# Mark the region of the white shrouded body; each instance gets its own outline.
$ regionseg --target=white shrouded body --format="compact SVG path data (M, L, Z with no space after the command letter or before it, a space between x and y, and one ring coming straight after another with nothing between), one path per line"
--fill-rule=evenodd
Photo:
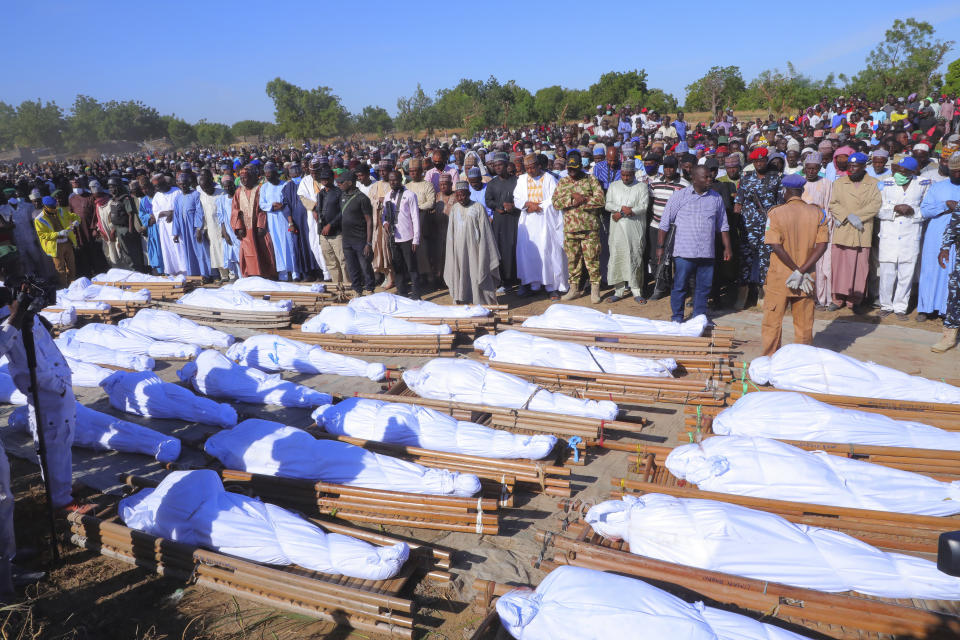
M498 362L591 372L652 377L671 377L677 366L676 361L670 358L652 359L611 352L595 347L546 338L514 330L508 330L503 332L481 336L474 341L474 348L481 350L486 357L493 361Z
M234 426L237 422L237 415L234 408L226 404L221 404L207 398L203 398L176 384L165 382L151 372L134 372L116 371L102 382L101 386L108 395L112 407L125 412L147 417L176 419L224 427Z
M318 424L329 433L405 446L419 447L431 450L502 459L519 458L540 459L548 455L558 439L550 435L524 435L493 429L471 422L459 421L451 416L426 407L402 403L389 403L371 399L347 398L335 405L320 406L311 414Z
M54 326L67 327L71 327L76 324L77 316L76 308L72 305L68 305L59 311L53 311L43 310L38 314L42 316Z
M242 291L247 292L287 292L320 293L325 290L323 283L316 283L308 285L286 282L274 281L258 276L250 276L241 278L220 287L221 289Z
M626 333L671 336L700 337L709 322L705 315L700 315L682 323L649 319L631 315L607 313L586 307L560 304L551 304L543 314L529 317L522 323L523 327L534 328L568 330L585 332Z
M279 374L269 374L254 368L240 365L215 350L205 350L193 361L186 364L177 374L180 379L191 384L196 391L206 396L256 404L267 404L288 407L310 408L331 402L331 395L292 382L283 380Z
M73 446L77 446L102 451L115 451L150 455L160 462L173 462L179 457L181 450L180 440L146 427L89 408L77 402ZM29 421L26 407L20 407L10 414L8 421L10 427L25 433L29 432Z
M763 498L854 508L925 515L944 516L960 513L960 482L942 482L920 474L829 454L822 451L806 451L772 439L734 436L715 436L704 439L700 444L681 445L668 454L665 465L673 475L696 485L702 490Z
M278 312L289 312L294 304L289 300L274 300L268 301L254 298L243 291L224 289L211 289L201 288L193 291L181 297L175 303L187 306L229 311Z
M348 306L329 306L321 310L319 314L308 319L301 327L301 331L308 333L338 333L346 335L442 335L451 334L449 325L431 325L413 322L376 313L358 311Z
M108 285L94 285L91 280L85 277L81 277L72 282L66 289L61 289L56 292L57 305L67 306L71 301L78 302L118 301L131 302L148 302L152 299L148 289L132 290L122 289Z
M248 560L276 565L295 565L311 570L369 580L381 580L395 576L409 556L409 549L405 543L379 547L345 535L329 533L292 512L256 499L225 491L218 475L213 470L173 471L154 489L144 489L120 501L119 515L130 528L186 544L204 547Z
M601 502L589 510L584 519L597 533L611 539L627 541L631 553L678 564L794 586L830 592L854 591L879 597L960 600L960 579L940 572L934 562L917 557L885 552L841 532L793 523L775 514L713 500L683 499L658 493Z
M144 334L117 326L98 323L94 323L63 333L72 335L76 340L134 354L148 355L154 359L171 358L192 358L199 354L200 348L195 345L181 342L158 340Z
M430 318L462 318L487 317L492 313L482 306L474 305L442 305L424 300L412 300L408 298L386 292L380 292L372 295L352 298L347 305L357 311L375 313L400 318L407 317Z
M770 384L782 390L886 399L960 404L960 387L913 375L871 362L865 362L830 350L807 345L792 344L782 347L771 356L758 357L751 362L749 369L750 378L757 384Z
M99 282L116 283L141 283L168 282L181 283L187 278L183 275L169 276L159 276L118 268L111 268L107 272L95 275L92 280Z
M537 411L610 420L615 419L619 410L614 402L581 399L548 391L519 377L494 370L482 363L470 360L446 358L436 358L417 368L403 372L403 379L408 387L422 397L427 398L511 408L521 408Z
M76 387L99 387L102 382L114 372L114 370L99 366L100 365L76 360L64 354L64 358L71 370L72 385Z
M823 403L801 393L787 392L746 393L730 407L720 412L711 423L714 434L772 438L784 440L811 441L928 449L960 450L960 432L948 431L920 423L895 420L882 414L843 408Z
M332 440L319 440L302 430L275 422L258 419L248 419L231 429L214 434L205 443L204 450L219 460L228 468L259 474L394 491L440 495L473 496L481 489L477 476L424 467L420 465L367 451L360 447Z
M203 347L216 347L225 348L230 346L234 341L233 336L222 331L200 324L169 311L154 309L140 309L133 318L121 320L118 325L121 329L127 329L150 337L156 340L170 341L187 343Z
M579 567L561 566L552 571L535 590L517 589L506 594L497 601L496 608L502 624L518 640L556 640L564 638L589 640L803 640L803 636L737 614L705 606L700 602L690 603L638 579Z
M144 354L117 349L95 343L83 341L76 336L76 330L69 330L62 333L55 340L56 345L65 357L81 362L99 365L106 365L138 371L152 370L155 366L154 358ZM137 347L141 349L147 345L149 341L145 341ZM121 347L122 343L116 346Z
M271 334L257 334L241 342L234 343L227 351L228 357L242 364L273 372L287 370L310 374L333 374L345 376L364 376L377 382L385 377L385 366L380 363L368 362L354 357L328 352L318 346Z

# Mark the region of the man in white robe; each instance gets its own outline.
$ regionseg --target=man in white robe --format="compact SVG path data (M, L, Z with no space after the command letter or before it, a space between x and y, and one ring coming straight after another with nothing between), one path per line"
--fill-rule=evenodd
M544 173L537 162L536 155L531 153L524 158L525 173L519 176L514 193L514 204L521 212L518 228L516 251L518 277L521 282L517 295L523 297L543 286L553 300L559 300L559 292L567 291L567 260L563 243L563 222L561 214L552 206L552 197L558 181L552 174Z
M174 203L177 196L181 193L180 189L169 186L166 175L157 173L153 176L151 180L157 190L152 199L153 212L156 219L165 274L169 275L188 274L188 268L184 245L174 241Z
M448 215L445 260L443 276L452 298L458 304L496 304L496 291L499 285L499 257L491 225L484 206L472 200L469 182L459 181L456 188L456 201Z
M214 181L212 173L209 169L205 169L198 175L198 188L200 203L203 210L206 234L209 242L210 266L218 272L221 280L225 281L229 279L229 273L224 256L224 243L221 225L218 220L217 211L217 201L224 192Z

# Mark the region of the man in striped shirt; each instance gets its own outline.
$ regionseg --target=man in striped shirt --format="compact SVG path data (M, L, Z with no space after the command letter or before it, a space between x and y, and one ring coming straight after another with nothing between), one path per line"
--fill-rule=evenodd
M690 185L680 174L678 170L678 159L674 156L663 157L662 175L650 178L651 218L647 230L648 237L646 242L647 254L645 258L648 272L652 279L656 271L659 261L655 257L655 250L658 245L658 231L662 214L668 201L673 194ZM670 292L654 290L649 298L655 300L663 297Z

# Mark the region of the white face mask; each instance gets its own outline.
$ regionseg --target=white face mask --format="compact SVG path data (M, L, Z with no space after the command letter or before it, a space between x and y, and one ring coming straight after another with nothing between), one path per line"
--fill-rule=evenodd
M73 188L72 190L74 194L82 194L83 190L84 189L77 187L79 188Z

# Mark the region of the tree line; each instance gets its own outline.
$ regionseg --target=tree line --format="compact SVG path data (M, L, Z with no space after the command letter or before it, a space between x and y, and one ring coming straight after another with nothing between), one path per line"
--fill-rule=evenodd
M426 131L455 128L473 130L575 120L595 113L596 104L640 105L665 114L681 109L681 101L661 89L648 87L646 70L608 71L586 89L572 89L555 85L532 92L511 81L502 82L492 75L486 81L463 79L455 86L428 95L419 83L411 95L399 97L394 118L380 105L369 105L351 114L329 86L305 89L277 77L266 84L266 92L274 104L274 122L243 120L230 125L204 120L191 124L175 115L161 115L156 109L134 100L101 102L90 96L78 95L67 113L53 101L28 100L15 107L0 101L0 150L19 146L80 153L111 141L141 142L166 137L176 148L197 145L208 147L226 146L243 137L295 140L340 137L355 134L386 134L396 131ZM944 77L938 72L955 42L937 38L933 25L911 18L895 21L880 43L867 56L865 69L852 76L830 74L818 81L805 75L788 62L785 70L767 69L746 83L738 66L714 66L686 88L682 109L715 113L719 109L763 110L782 114L817 103L820 97L852 92L875 100L917 92L924 96L933 90L960 94L960 59L951 62Z

